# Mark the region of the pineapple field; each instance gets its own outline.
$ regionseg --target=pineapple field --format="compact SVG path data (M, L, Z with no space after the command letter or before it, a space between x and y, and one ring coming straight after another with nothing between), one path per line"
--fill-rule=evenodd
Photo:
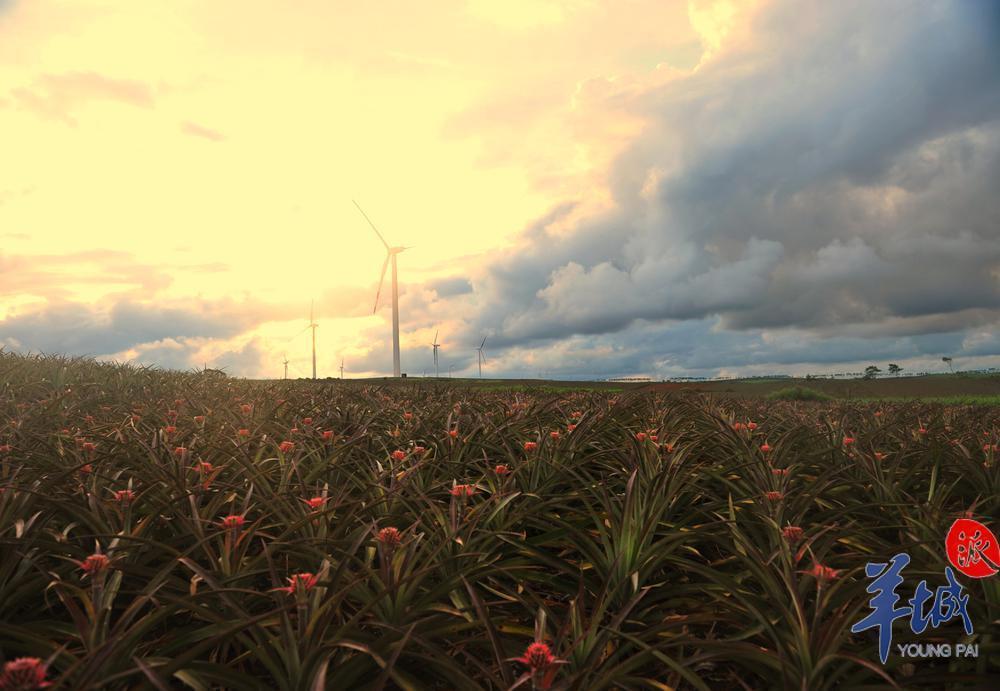
M397 383L250 381L61 358L0 355L0 689L655 689L997 688L1000 683L1000 577L970 577L952 567L945 537L960 518L991 527L1000 507L1000 408L899 402L777 401L679 391L477 390L444 381ZM873 586L878 569L901 552L908 556L884 627L859 625L886 602ZM995 557L983 543L984 574Z

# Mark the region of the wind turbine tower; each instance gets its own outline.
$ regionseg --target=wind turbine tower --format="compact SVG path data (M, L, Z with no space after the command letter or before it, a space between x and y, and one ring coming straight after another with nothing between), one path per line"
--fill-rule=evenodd
M437 341L439 331L436 331L435 337L432 343L433 351L433 360L435 368L435 377L439 379L439 365L438 350L441 344L440 345Z
M310 322L309 326L312 330L312 378L314 381L317 377L316 364L316 341L315 337L318 324L316 324L313 317L314 311L313 309L314 305L314 300L311 304L310 315Z
M344 375L344 361L343 358L340 367L340 377L343 381Z
M399 328L398 288L397 275L397 255L410 247L402 246L391 247L355 200L355 205L386 248L387 254L382 268L379 285L373 310L373 314L377 312L378 303L387 267L391 260L392 268L392 311L393 333L393 376L397 378L401 377L400 358Z
M482 378L482 365L485 360L486 362L486 356L484 350L485 343L487 339L484 337L480 347L477 348L478 357L479 377Z

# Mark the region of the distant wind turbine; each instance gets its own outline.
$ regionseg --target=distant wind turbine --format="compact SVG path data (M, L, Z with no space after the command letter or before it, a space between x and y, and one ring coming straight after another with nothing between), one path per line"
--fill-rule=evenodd
M487 339L485 336L480 347L477 348L478 357L479 377L482 378L482 365L486 360L486 356L484 350L485 343Z
M313 314L314 300L311 304L310 315L310 323L308 328L312 328L312 377L315 381L317 377L316 364L316 341L315 339L316 331L315 331L318 326L314 321Z
M397 378L401 377L400 356L399 331L398 289L397 274L397 255L410 247L402 246L391 247L355 200L355 205L386 248L387 254L382 268L379 285L373 310L373 315L377 310L379 299L387 267L391 259L392 271L392 310L393 332L393 376Z
M340 378L343 379L344 377L344 361L343 358L340 367Z
M433 360L435 368L435 377L439 379L439 365L438 350L441 344L440 345L437 341L439 331L436 331L434 339L431 344L433 348Z
M283 358L284 370L284 376L283 378L287 380L288 376L288 369L289 359L288 361L287 356L286 354Z

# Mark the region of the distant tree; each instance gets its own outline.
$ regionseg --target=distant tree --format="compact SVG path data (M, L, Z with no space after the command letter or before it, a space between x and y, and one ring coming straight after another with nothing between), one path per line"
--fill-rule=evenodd
M875 379L881 371L876 365L871 365L867 367L866 366L863 377L865 379Z
M953 373L952 361L952 357L944 356L946 357L942 357L942 361L946 362L949 366L949 370Z
M889 374L894 375L898 375L902 369L901 367L894 363L890 363L888 366L888 370Z

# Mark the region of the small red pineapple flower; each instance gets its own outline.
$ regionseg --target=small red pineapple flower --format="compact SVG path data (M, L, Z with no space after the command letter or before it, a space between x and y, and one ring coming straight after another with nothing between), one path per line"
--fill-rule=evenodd
M401 461L406 458L406 452L398 449L392 452L391 456L394 460Z
M670 443L667 443L663 444L663 449L668 453L673 453L675 448L674 444Z
M331 441L333 438L333 432L330 430L326 430L322 432L322 439L325 441Z
M169 411L168 409L166 416L169 420L174 421L176 421L178 414L176 410L170 409Z
M765 495L769 501L776 502L782 500L784 496L780 491L768 491Z
M179 446L174 449L174 455L182 459L187 453L188 449L183 446Z
M536 450L538 445L535 441L525 441L523 447L526 452L532 452Z
M475 486L470 484L455 484L450 490L450 494L454 497L471 497L475 492Z
M87 452L94 452L96 449L96 444L92 442L86 441L81 444L82 449Z
M327 498L320 496L307 499L302 499L302 501L308 505L312 510L317 511L323 508L326 502L327 502Z
M168 425L164 428L165 434L170 435L176 433L177 429L176 426L172 425Z
M929 431L922 425L918 428L917 432L921 435L926 435Z
M771 472L773 476L782 476L782 477L790 475L790 469L786 468L771 468Z
M245 523L245 517L241 515L229 515L220 520L220 526L224 528L235 532L241 530Z
M511 659L527 666L534 683L541 689L549 689L552 684L558 665L566 664L565 660L555 658L547 644L537 641L528 645L522 657Z
M135 494L133 490L129 489L114 491L114 497L115 501L123 506L129 506L135 499Z
M636 441L643 442L647 439L647 434L644 432L639 432L635 434Z
M568 424L567 427L567 432L571 432L575 430L578 426L575 424Z
M799 542L802 538L804 533L802 527L789 525L782 529L782 535L786 542L793 546Z
M103 573L110 567L110 560L106 555L98 553L89 556L82 562L78 562L85 574L92 577Z
M250 434L250 430L245 428L242 428L238 430L238 436L243 437L248 437Z
M248 415L252 412L252 407L248 404L242 404L241 407L241 411L244 415Z
M504 476L510 473L509 467L505 464L497 464L494 469L495 474L499 476Z
M456 429L452 429L448 431L449 436L453 439L457 438L458 434L458 430Z
M21 657L5 663L3 670L0 674L0 688L4 691L32 691L36 689L46 688L51 686L50 682L45 681L47 670L41 659L32 657Z
M388 548L395 548L401 543L402 537L399 530L394 527L386 527L379 530L377 534L377 541Z
M311 426L313 422L313 418L311 417L306 417L302 419L302 424L306 426Z
M737 422L732 425L732 429L735 431L740 431L744 428L744 424L739 422Z
M131 414L130 418L132 423L137 423L141 421L141 415L137 414Z
M887 454L882 452L875 452L875 454L874 455L877 461L883 461L887 456Z
M0 453L10 453L12 450L12 445L8 444L3 444L5 445L0 445Z
M404 420L408 420L406 421L412 420L413 416L412 412L404 412L403 415Z
M757 423L751 421L746 424L747 429L751 431L755 430L758 426Z
M312 589L318 581L318 577L311 573L306 572L299 573L287 578L289 586L275 588L272 590L287 592L288 594L305 593Z
M422 446L418 445L415 445L412 450L415 455L419 455L423 454L426 450L426 448Z
M531 668L534 671L546 668L554 662L555 658L547 644L540 642L533 642L527 648L523 656L517 660Z
M580 411L573 411L570 416L573 419L580 419L582 416L582 412Z
M295 435L299 433L300 429L297 427L292 427L289 431L290 435Z
M194 416L194 422L199 425L203 424L205 420L205 416L203 415L196 415L198 416Z
M844 436L842 442L844 446L849 446L853 444L854 444L855 440L854 438L849 436Z
M820 582L824 582L838 578L839 571L819 563L815 562L812 568L804 573L812 576Z
M760 446L760 450L764 453L769 453L772 449L772 447L766 442Z
M558 440L560 436L560 432L557 430L550 432L550 438L554 440Z
M86 474L87 474L91 473L93 469L91 463L90 465L89 463L84 465L80 468L80 472Z
M655 443L658 442L658 435L654 434L650 434L649 439L653 442Z
M279 446L279 450L283 453L288 453L295 449L295 443L291 441L286 440L281 442Z

